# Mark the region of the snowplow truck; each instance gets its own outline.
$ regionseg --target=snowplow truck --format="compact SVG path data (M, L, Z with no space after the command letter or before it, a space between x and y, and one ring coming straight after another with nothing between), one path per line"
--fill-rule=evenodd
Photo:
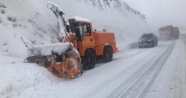
M101 60L104 62L108 62L112 61L113 57L113 54L117 52L118 50L116 46L116 42L114 33L108 32L104 30L102 31L93 31L92 23L89 20L81 18L82 17L72 17L74 18L69 18L70 27L71 27L72 34L69 34L69 36L73 36L74 33L76 36L76 40L75 38L74 44L78 51L81 57L82 62L84 70L85 69L91 69L95 67L96 60Z
M166 26L159 28L158 33L159 31L159 38L163 40L167 40L178 39L179 37L179 31L178 27L174 27L171 25L167 25L169 26Z
M179 32L180 34L179 29L178 27L173 27L173 35L174 39L178 39L179 37Z
M96 61L98 59L103 61L104 62L110 62L113 58L113 54L117 52L118 50L116 46L116 42L114 33L108 32L104 31L106 30L100 31L94 31L92 26L92 22L90 20L86 19L76 16L77 17L67 18L65 15L65 14L59 6L51 2L49 2L47 6L51 9L57 18L60 29L61 32L66 31L64 32L68 33L66 37L67 41L71 42L77 50L81 58L81 62L83 66L83 69L91 69L95 67ZM64 34L58 34L61 35L66 35Z
M76 78L82 75L83 71L83 69L91 69L95 67L96 61L98 59L103 61L104 62L108 62L112 61L113 57L113 54L117 52L118 50L116 46L116 42L115 38L114 33L103 31L93 31L92 23L89 20L79 17L66 18L65 14L64 13L59 6L51 2L50 1L47 5L47 6L55 15L58 21L59 29L60 29L58 38L58 43L47 44L29 47L28 49L29 53L29 55L25 60L25 62L34 63L40 64L41 65L48 69L52 74L61 78ZM25 43L27 42L22 41ZM27 46L26 43L25 46Z

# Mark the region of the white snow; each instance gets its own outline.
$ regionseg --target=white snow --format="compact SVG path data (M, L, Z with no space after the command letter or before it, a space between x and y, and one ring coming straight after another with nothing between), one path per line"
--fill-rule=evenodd
M75 17L71 17L67 19L75 19L76 21L80 21L91 22L90 20L83 18L79 16L73 16Z
M57 10L62 11L63 13L63 11L60 6L59 6L53 2L48 2L47 5L48 8L52 8L53 6L57 7Z
M165 64L159 76L154 83L149 91L149 94L147 94L146 98L159 98L157 97L166 98L184 98L186 95L186 85L185 87L186 80L185 82L186 76L186 64L185 53L186 53L184 44L183 40L178 40L176 43L175 47L171 54L170 53L170 57Z
M52 55L52 52L59 54L59 55L63 53L69 49L70 47L70 43L68 42L64 43L58 43L46 44L35 46L28 48L29 55L31 56L38 55L36 56L40 55L45 56Z

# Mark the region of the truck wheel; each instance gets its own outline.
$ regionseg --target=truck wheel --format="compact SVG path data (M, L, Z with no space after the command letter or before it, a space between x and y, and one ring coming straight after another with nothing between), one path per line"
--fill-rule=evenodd
M84 56L83 55L82 60L83 68L86 70L91 69L95 67L96 60L96 56L94 51L91 49L87 49Z
M155 47L155 42L153 42L151 46L154 47Z
M113 57L113 51L111 46L105 46L104 49L103 58L103 62L106 62L104 63L112 61Z

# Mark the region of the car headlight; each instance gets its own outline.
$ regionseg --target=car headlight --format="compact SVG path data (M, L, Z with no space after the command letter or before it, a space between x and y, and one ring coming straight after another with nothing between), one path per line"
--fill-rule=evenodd
M142 40L140 38L138 42L141 42Z
M152 39L148 39L148 41L152 41Z

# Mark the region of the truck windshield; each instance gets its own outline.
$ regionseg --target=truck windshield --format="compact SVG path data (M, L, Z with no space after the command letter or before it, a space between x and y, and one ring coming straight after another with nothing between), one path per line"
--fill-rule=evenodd
M75 24L70 24L70 26L72 33L75 33L76 35L77 42L78 41L82 41L83 39L83 35L82 28L81 24L77 23L73 23Z

